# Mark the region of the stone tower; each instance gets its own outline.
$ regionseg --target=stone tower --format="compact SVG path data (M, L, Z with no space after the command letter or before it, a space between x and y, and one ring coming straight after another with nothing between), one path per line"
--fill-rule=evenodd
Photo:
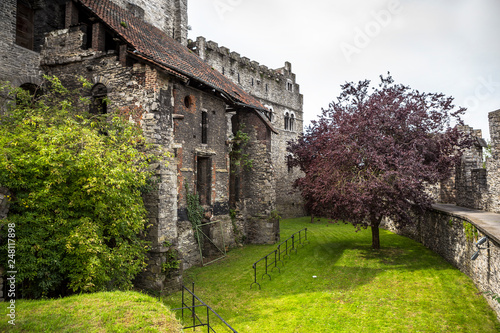
M169 36L180 42L182 45L187 45L188 18L187 9L187 0L111 0L115 3L131 12L136 16L153 25L163 31Z

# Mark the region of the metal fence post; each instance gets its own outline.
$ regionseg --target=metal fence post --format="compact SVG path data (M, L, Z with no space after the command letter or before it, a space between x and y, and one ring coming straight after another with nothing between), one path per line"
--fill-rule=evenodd
M196 324L196 320L195 309L196 311L195 304L194 287L194 281L192 284L192 310L193 326L197 325Z

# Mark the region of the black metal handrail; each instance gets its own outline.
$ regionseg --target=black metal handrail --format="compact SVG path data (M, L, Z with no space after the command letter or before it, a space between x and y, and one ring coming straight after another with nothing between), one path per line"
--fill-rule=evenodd
M182 308L176 308L171 311L176 311L181 310L181 315L184 319L184 310L186 309L191 311L191 315L193 322L192 326L186 326L182 329L187 329L191 328L194 330L198 327L207 326L207 333L213 332L217 332L210 326L210 312L217 316L233 333L239 333L234 329L223 319L209 306L205 303L198 297L194 293L194 281L192 284L192 291L191 291L183 285L182 288ZM204 323L200 317L196 313L196 307L206 307L206 323ZM191 296L191 306L185 303L185 289ZM202 304L195 305L196 300Z
M254 270L254 282L251 283L250 288L255 284L259 285L259 289L261 289L261 285L257 281L257 264L262 261L266 262L265 263L265 272L261 278L267 275L271 281L271 276L268 272L268 268L272 266L271 273L276 267L280 273L280 269L278 266L278 261L284 266L284 260L287 255L288 257L292 250L293 251L297 252L297 247L301 245L305 245L306 242L310 242L307 239L307 228L305 228L293 234L288 238L284 241L279 244L276 249L260 259L253 264L252 267ZM271 261L269 264L269 258L271 258ZM272 258L273 253L274 255L274 260Z

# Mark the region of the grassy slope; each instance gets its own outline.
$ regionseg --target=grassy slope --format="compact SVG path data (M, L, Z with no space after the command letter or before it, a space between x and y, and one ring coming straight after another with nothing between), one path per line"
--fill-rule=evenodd
M150 296L135 292L106 292L100 293L79 295L53 300L17 300L16 305L16 323L15 327L7 323L6 308L7 303L1 304L1 311L0 332L10 331L15 332L121 332L182 332L181 327L170 311L162 304Z
M257 278L263 289L249 288L253 278L252 263L276 248L276 246L253 246L232 250L226 259L207 267L188 269L184 284L194 281L196 285L196 294L216 311L234 328L240 332L500 332L500 324L485 300L475 287L470 279L434 253L412 240L381 230L381 242L383 249L379 251L371 250L371 234L368 229L356 233L351 225L320 223L310 224L308 218L281 221L282 239L307 226L310 243L288 258L280 273L272 272L272 280ZM165 303L172 307L180 307L180 292L165 298ZM216 327L216 331L227 331L221 326ZM263 266L259 265L259 272L263 273Z

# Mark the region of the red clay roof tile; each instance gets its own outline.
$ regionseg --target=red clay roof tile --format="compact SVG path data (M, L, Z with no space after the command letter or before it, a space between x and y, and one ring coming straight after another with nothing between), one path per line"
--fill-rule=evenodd
M108 0L77 0L119 35L131 46L136 50L135 54L156 64L163 68L173 70L184 76L198 81L223 93L234 101L236 105L241 105L255 109L266 110L260 102L207 64L200 58L186 47L176 41L157 28L137 18L120 7Z

